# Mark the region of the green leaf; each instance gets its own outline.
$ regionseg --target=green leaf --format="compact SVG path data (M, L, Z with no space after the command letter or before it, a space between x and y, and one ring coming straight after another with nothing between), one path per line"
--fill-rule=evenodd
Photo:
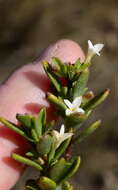
M27 152L25 155L29 157L34 157L34 156L33 152Z
M70 183L66 181L64 183L63 181L62 188L61 190L73 190L75 189L71 186L73 185L70 185Z
M80 165L80 160L81 162L80 157L76 157L72 159L71 162L71 167L68 172L64 179L63 180L67 179L73 176L77 171Z
M25 189L26 190L40 190L40 189L36 183L36 181L34 180L29 180L26 182Z
M73 64L68 64L67 67L68 71L67 69L68 73L68 77L70 81L72 81L75 74L75 69Z
M107 89L105 90L96 96L92 99L86 104L83 106L83 108L87 113L90 109L91 110L95 108L105 100L108 96L110 91L108 90L110 89Z
M35 168L39 170L42 170L43 169L40 165L33 161L29 159L14 153L13 152L12 157L13 159L27 165Z
M46 111L44 107L43 110L42 108L38 115L38 117L33 117L32 120L33 126L37 134L38 138L41 136L43 131L46 124Z
M49 135L44 135L46 136L42 136L37 144L37 150L40 155L45 155L49 153L50 152L53 141L53 138Z
M87 85L89 75L89 71L87 70L85 70L85 71L81 73L78 79L74 84L73 89L73 99L74 99L79 96L82 96L84 94L86 85Z
M74 68L78 70L79 70L80 66L81 68L82 62L81 64L80 59L77 59L77 60L74 65Z
M55 64L62 75L62 76L66 76L67 74L67 65L62 62L59 58L53 57L52 60L54 64Z
M66 120L65 120L67 128L80 128L82 123L88 118L88 115L86 114L80 114L76 113L74 114L69 115L71 116L66 117Z
M66 140L65 140L56 151L55 154L54 160L60 159L59 158L65 151L69 145L71 140L71 138L70 138Z
M38 181L37 179L37 183L39 187L43 190L56 190L56 183L54 181L47 177L40 177Z
M32 186L28 185L25 187L25 190L38 190L38 189Z
M60 81L56 74L53 72L48 62L44 62L43 64L44 68L45 71L50 80L57 91L57 92L61 92L61 90L62 86Z
M67 162L64 158L61 158L56 164L52 166L49 172L49 177L57 183L60 183L63 178L64 178L71 166L71 163Z
M66 97L68 92L68 87L62 87L62 96L63 94L65 98Z
M25 155L29 157L39 158L39 155L37 151L33 149L27 152L26 153Z
M25 190L39 190L39 188L34 187L30 185L27 185L25 188Z
M73 175L74 175L77 170L78 170L80 163L80 157L77 157L71 160L72 161L67 161L63 158L60 159L56 164L52 166L49 173L49 177L53 180L58 184L63 182L65 180L69 178Z
M39 138L35 130L36 129L31 129L31 133L33 140L34 138L34 140L36 144L39 140Z
M59 82L59 78L57 78L57 77L54 73L48 72L47 73L47 74L50 80L57 91L57 92L61 92L62 86L60 80Z
M48 156L48 163L51 163L54 158L55 152L55 144L53 143L49 153Z
M101 124L101 120L99 120L97 121L92 124L87 128L86 128L80 133L78 137L76 137L75 142L77 141L79 144L81 142L95 131Z
M13 124L7 120L1 117L0 118L0 122L6 126L6 127L11 129L20 135L26 138L28 141L33 142L34 142L34 140L27 136L25 132L17 127Z
M52 103L57 106L57 108L65 112L65 108L66 110L67 108L63 101L58 98L54 95L50 93L47 93L47 99Z
M16 117L19 122L24 126L30 128L32 128L32 125L31 120L32 116L28 115L17 114Z
M85 63L81 64L80 71L83 71L88 68L91 64L91 62L87 62L89 63Z

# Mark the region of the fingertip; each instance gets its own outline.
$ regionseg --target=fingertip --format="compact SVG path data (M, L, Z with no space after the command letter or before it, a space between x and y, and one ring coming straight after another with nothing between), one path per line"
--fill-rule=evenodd
M85 58L84 53L82 49L77 43L72 40L64 39L60 40L57 41L57 42L50 45L47 49L43 51L39 59L38 60L38 61L47 60L50 62L52 57L54 56L59 58L66 63L70 62L73 63L79 58L80 58L81 62L83 62Z
M48 103L45 99L45 92L47 88L47 82L43 83L46 78L46 82L47 81L46 76L42 67L37 64L29 64L16 71L2 87L0 87L1 105L1 107L0 114L8 118L12 122L16 121L15 118L15 114L18 113L26 113L31 112L31 109L35 111L41 107L42 105L47 107ZM10 189L17 180L22 172L23 168L22 165L17 164L19 165L18 166L16 171L16 165L13 167L15 163L13 160L11 162L10 156L13 151L18 147L22 154L23 153L22 146L23 144L23 147L25 147L23 141L22 141L22 145L20 145L16 143L20 141L19 140L16 136L17 135L13 135L13 139L9 138L5 136L1 138L0 144L2 145L3 143L4 141L4 147L2 146L1 151L2 151L0 155L0 164L2 165L2 169L0 173L0 177L2 176L3 170L4 172L4 181L1 177L0 182L0 187L5 190L6 190ZM47 48L40 57L35 63L41 63L41 61L46 60L50 62L53 56L60 58L63 62L68 63L68 62L73 63L79 58L80 58L82 62L84 59L84 54L82 50L79 45L75 42L71 40L64 39L58 41ZM6 182L9 181L9 188ZM10 159L5 160L5 157L7 157ZM51 116L53 111L50 110ZM4 182L5 186L3 188L3 184ZM16 141L12 140L15 138ZM8 131L7 134L8 136Z

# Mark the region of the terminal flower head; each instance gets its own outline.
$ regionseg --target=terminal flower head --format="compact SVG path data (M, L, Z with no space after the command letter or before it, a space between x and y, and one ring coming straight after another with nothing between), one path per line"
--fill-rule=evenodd
M105 44L95 44L94 46L90 40L88 40L88 52L85 62L86 63L90 62L92 57L96 54L99 56L100 56L100 51L103 49L104 45Z
M81 108L80 107L82 100L82 96L78 96L80 97L76 97L72 103L68 100L66 99L64 99L64 102L68 108L66 110L66 115L68 116L72 114L77 113L83 114L84 112L85 111Z
M103 49L104 45L105 44L95 44L94 46L90 40L88 40L88 49L89 53L94 54L92 55L97 54L99 57L100 55L100 53L99 52Z

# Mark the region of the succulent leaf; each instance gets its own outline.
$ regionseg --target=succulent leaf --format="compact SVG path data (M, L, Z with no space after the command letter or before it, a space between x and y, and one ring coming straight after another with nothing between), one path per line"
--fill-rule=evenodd
M60 110L65 111L66 107L67 108L63 101L51 93L47 93L47 99L52 103Z
M70 185L70 183L66 181L62 183L62 190L74 190L72 185Z
M61 158L56 164L51 167L49 173L49 177L57 183L60 183L64 178L71 166L71 163L67 162L64 158Z
M110 89L107 89L103 91L92 99L86 104L85 104L83 108L87 113L90 109L91 110L95 108L105 100L108 96L110 91L108 90Z
M77 59L77 60L74 65L74 68L78 70L79 70L82 64L80 61L80 59Z
M78 157L71 160L72 161L67 161L63 158L62 158L53 166L52 167L49 174L50 178L54 180L57 184L60 183L69 178L73 175L74 175L77 170L78 170L80 163L80 157Z
M74 83L73 88L73 99L74 99L79 96L82 96L84 94L86 85L88 81L89 74L89 70L88 69L86 70L80 74L80 75L77 81Z
M69 178L73 176L77 171L80 165L80 160L81 162L80 157L76 157L72 159L71 162L71 167L67 174L68 175L66 175L64 180Z
M101 120L99 120L97 121L92 124L87 128L84 129L79 135L76 139L78 143L82 142L82 141L93 133L101 124Z
M23 132L23 130L19 128L14 124L2 117L0 117L0 123L4 124L7 128L11 129L17 133L25 138L29 141L32 142L34 142L34 140L28 136L25 132L24 130Z
M35 168L39 170L42 170L43 169L42 166L41 166L36 162L24 157L14 153L13 152L12 157L13 159L27 165Z
M37 146L37 150L40 155L47 155L50 151L52 146L53 140L53 138L49 135L48 134L43 136L39 139L39 141L36 146Z
M43 65L46 73L53 85L57 91L57 92L61 92L62 86L60 81L57 75L53 72L51 67L48 62L44 62Z
M40 137L42 134L45 127L46 121L46 111L44 107L43 110L42 108L37 117L34 116L32 119L32 123L34 128L36 132L38 137Z
M32 116L30 115L28 115L24 114L26 115L21 114L17 114L16 117L19 122L24 126L30 128L32 128L32 124L31 120Z
M53 57L52 60L52 64L54 64L54 68L56 66L59 71L62 77L63 76L67 76L67 65L62 62L59 58L55 57Z
M41 176L43 177L40 177L37 181L38 186L42 189L40 190L56 190L56 183L51 179L47 177Z
M71 140L71 138L70 138L66 140L65 140L56 151L55 154L54 160L60 159L59 158L65 151L69 145Z

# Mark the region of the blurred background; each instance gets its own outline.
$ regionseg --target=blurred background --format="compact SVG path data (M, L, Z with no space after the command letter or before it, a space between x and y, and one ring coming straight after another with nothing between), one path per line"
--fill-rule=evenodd
M101 128L98 130L82 144L76 146L76 150L81 155L82 159L80 170L73 180L75 186L75 190L118 190L118 114L118 57L118 0L98 0L100 1L89 0L36 0L38 1L28 0L19 1L21 0L0 0L0 82L2 83L16 68L33 61L39 56L41 51L51 43L63 38L74 40L80 44L86 53L87 47L87 40L89 39L94 43L104 43L105 47L100 57L95 56L94 60L95 64L91 67L91 76L89 82L89 87L97 93L105 88L111 88L111 93L109 97L94 113L91 120L101 119L103 120ZM21 185L22 181L21 179L14 189L15 190L23 189ZM28 174L32 172L28 172Z

